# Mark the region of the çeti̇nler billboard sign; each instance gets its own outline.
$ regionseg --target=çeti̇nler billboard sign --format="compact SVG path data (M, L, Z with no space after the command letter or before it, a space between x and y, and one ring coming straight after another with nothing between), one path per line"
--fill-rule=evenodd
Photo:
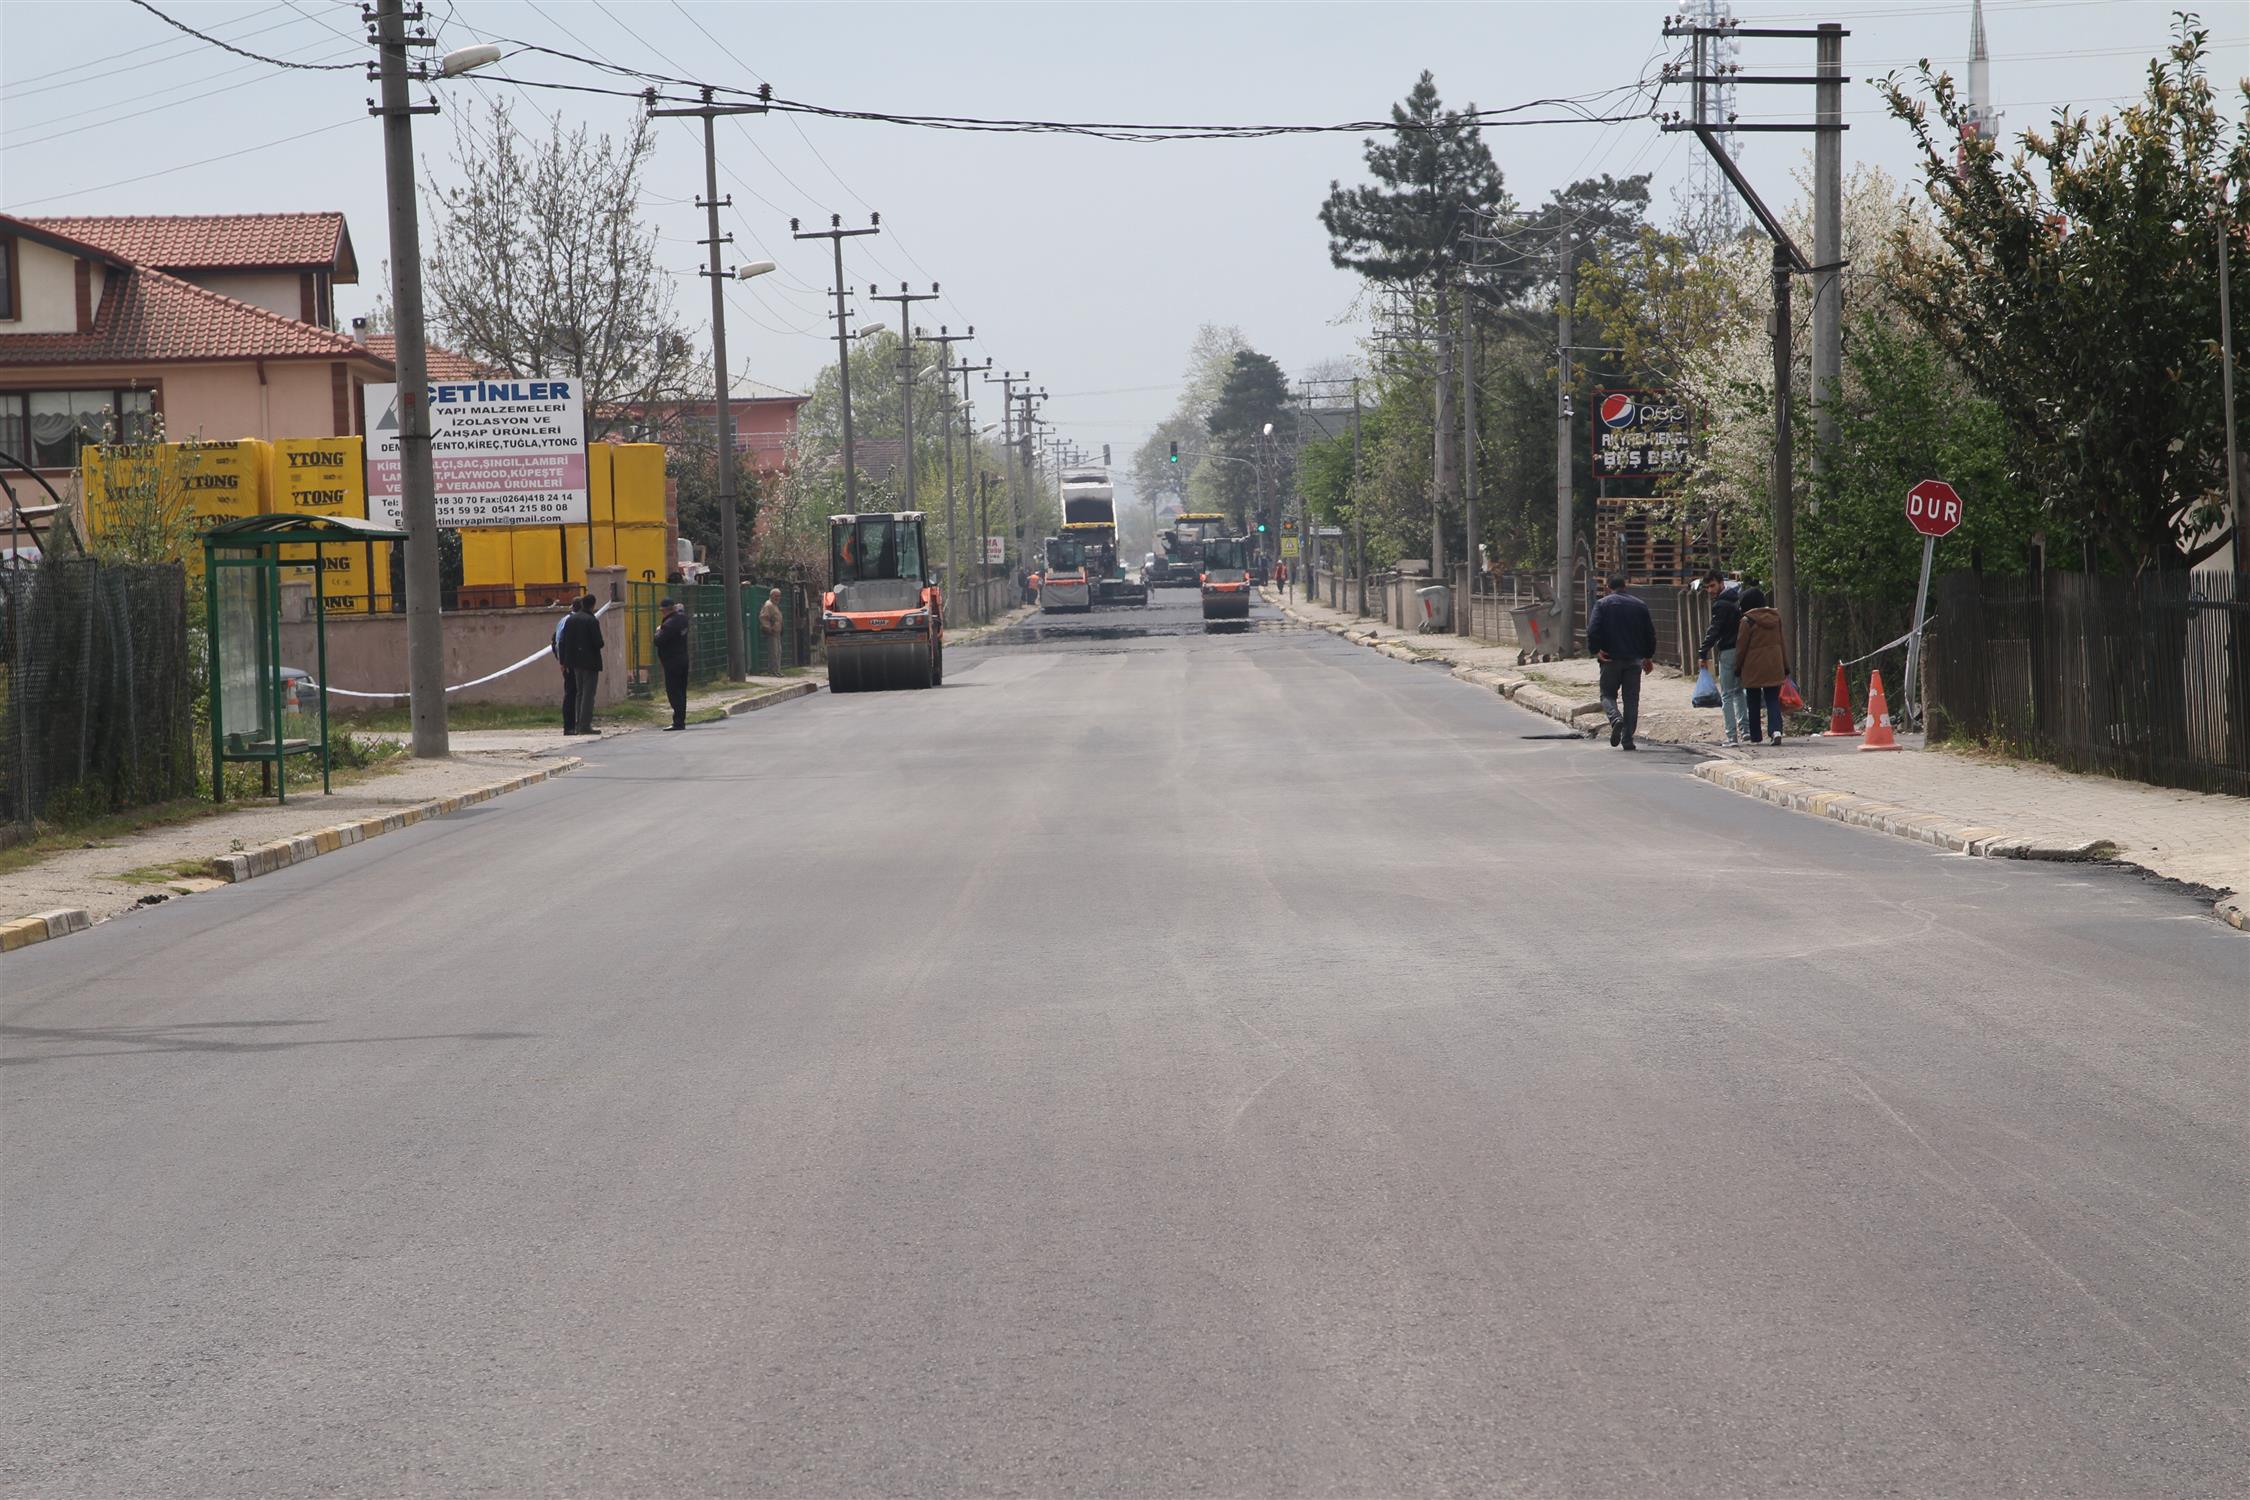
M581 393L576 379L493 379L430 383L428 393L438 526L452 528L586 523L589 517L588 467ZM365 388L370 424L368 451L368 506L370 517L403 529L398 385L370 385Z

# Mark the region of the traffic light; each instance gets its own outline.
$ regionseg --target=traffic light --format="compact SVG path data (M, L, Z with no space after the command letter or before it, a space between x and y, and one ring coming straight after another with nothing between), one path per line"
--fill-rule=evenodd
M1110 445L1105 443L1102 448L1102 460L1105 467L1111 465L1111 454Z
M1257 524L1257 533L1262 534L1267 533L1267 524L1262 521Z
M1175 464L1179 462L1179 450L1177 441L1170 441L1169 446L1169 452L1168 461Z

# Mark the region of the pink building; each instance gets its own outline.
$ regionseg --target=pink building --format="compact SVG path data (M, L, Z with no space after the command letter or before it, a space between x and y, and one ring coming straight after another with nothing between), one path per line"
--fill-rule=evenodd
M111 434L127 439L147 433L160 416L166 435L217 440L343 435L360 429L361 386L393 379L391 362L333 327L333 287L358 281L357 265L341 213L278 213L165 217L27 218L0 215L0 453L30 465L72 499L81 446Z

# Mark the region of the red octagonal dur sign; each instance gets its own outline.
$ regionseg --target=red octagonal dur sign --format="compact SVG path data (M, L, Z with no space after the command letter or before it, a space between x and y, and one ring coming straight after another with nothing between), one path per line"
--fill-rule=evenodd
M1963 507L1959 496L1950 484L1941 480L1929 479L1918 483L1907 493L1906 516L1916 532L1935 538L1946 536L1959 526L1963 517Z

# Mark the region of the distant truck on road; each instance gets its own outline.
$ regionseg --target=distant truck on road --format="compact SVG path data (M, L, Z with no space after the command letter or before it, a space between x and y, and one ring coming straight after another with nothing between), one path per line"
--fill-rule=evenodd
M1091 604L1147 604L1147 584L1132 579L1119 552L1113 487L1106 470L1091 468L1067 468L1060 478L1060 502L1063 519L1062 534L1079 542L1089 582Z

